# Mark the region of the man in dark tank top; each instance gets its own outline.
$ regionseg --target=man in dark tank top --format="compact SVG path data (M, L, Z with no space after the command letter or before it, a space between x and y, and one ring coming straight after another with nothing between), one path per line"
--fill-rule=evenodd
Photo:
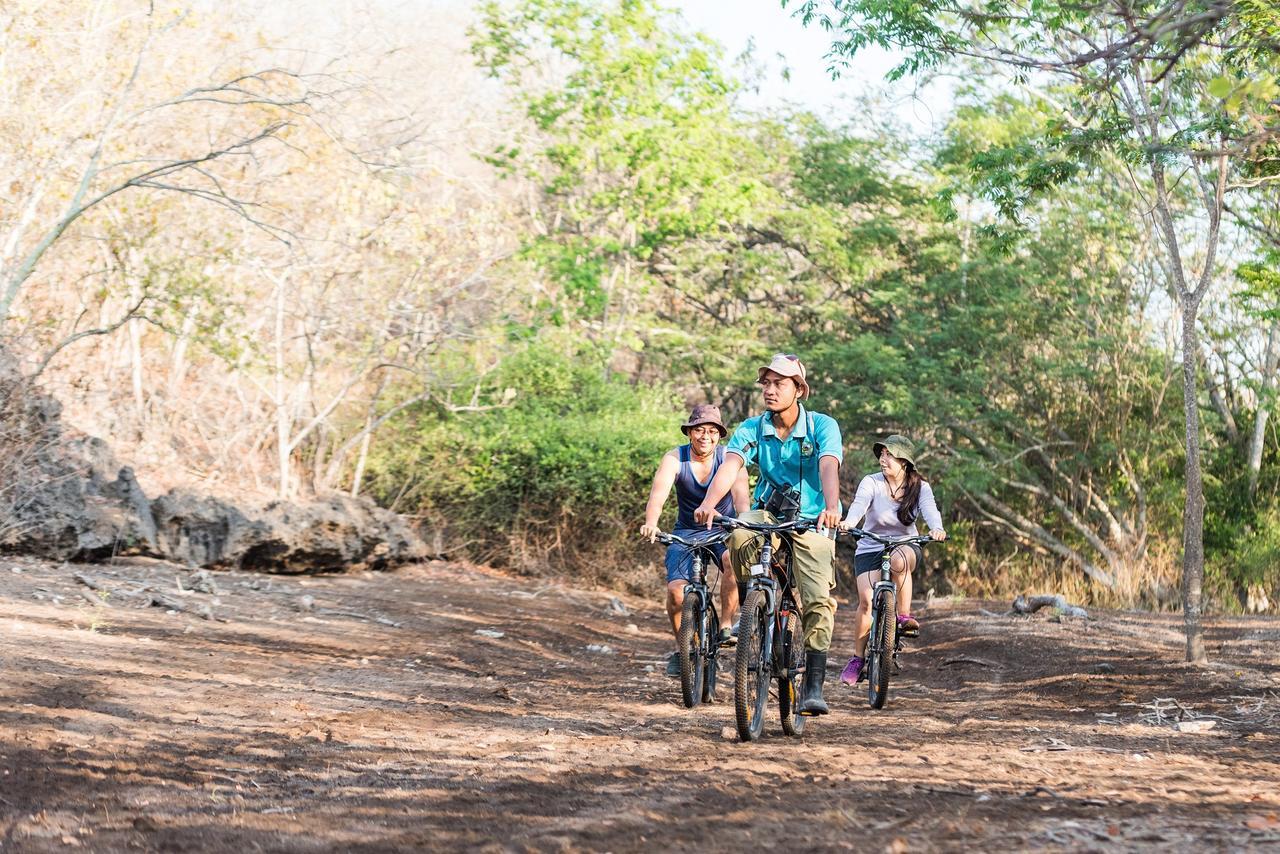
M727 433L717 406L701 404L694 407L688 419L679 429L690 439L688 443L669 451L664 455L654 478L640 534L652 540L657 531L659 518L673 487L676 492L678 510L673 533L683 538L694 540L707 538L709 532L694 521L693 513L705 498L707 488L725 457L720 442ZM685 585L691 580L693 560L689 548L673 543L666 552L666 573L667 585L666 606L674 634L678 637ZM732 641L731 624L738 607L738 591L731 575L722 575L719 612L722 643ZM747 472L743 471L731 490L717 505L718 512L727 517L749 507ZM713 546L722 571L730 570L725 544ZM672 653L667 666L667 675L680 676L678 653Z

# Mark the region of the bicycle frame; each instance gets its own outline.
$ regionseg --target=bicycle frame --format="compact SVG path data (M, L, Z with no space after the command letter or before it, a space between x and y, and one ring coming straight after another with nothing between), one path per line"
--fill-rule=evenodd
M752 590L759 590L765 595L766 611L771 627L765 638L764 659L773 666L775 675L789 676L789 662L780 662L777 641L783 629L778 618L784 613L800 613L792 592L796 586L793 567L794 548L790 537L803 532L806 528L795 528L788 530L763 532L739 523L736 527L749 531L762 539L760 555L757 563L750 568L750 578L747 584L748 596ZM784 542L785 559L780 566L775 557L774 534Z
M692 558L693 562L691 579L685 586L683 591L686 596L693 592L698 592L710 596L710 591L706 578L706 565L709 559L714 561L714 551L705 546L697 546L692 549ZM711 603L710 597L706 602Z
M714 695L720 643L715 627L719 624L718 610L707 582L707 566L716 560L713 546L724 539L706 541L685 539L673 534L658 533L655 539L668 545L679 544L689 549L692 563L689 580L683 587L686 618L692 618L692 625L703 627L694 636L701 639L692 655L683 647L687 642L682 624L678 639L681 649L681 688L685 705L690 708L697 703L699 693L703 702L708 702L708 694ZM695 664L700 676L691 676L687 668ZM705 630L709 622L711 630Z
M841 532L857 538L869 538L885 547L881 555L880 580L873 585L870 592L871 618L867 640L866 658L870 705L876 709L883 708L888 692L889 674L899 670L898 654L903 648L904 634L896 626L898 586L892 576L892 560L894 551L900 547L933 542L931 537L916 536L893 540L856 528L849 528ZM890 634L884 631L881 620L895 620L889 627ZM891 607L883 613L879 603L887 601Z
M803 641L800 637L800 610L795 602L794 537L813 525L807 519L776 524L750 523L716 517L723 527L749 531L752 536L761 538L757 560L748 570L747 593L743 603L744 615L735 663L734 705L738 734L743 741L752 741L760 737L769 696L769 682L778 681L778 706L785 735L794 737L803 734L805 718L798 713L799 692L795 682L804 667L798 657L803 654ZM775 546L773 536L778 535L779 541Z
M779 648L777 642L781 634L780 615L784 612L798 612L792 591L795 587L793 568L793 548L788 537L783 536L785 543L785 562L779 567L774 560L774 548L771 535L759 534L763 538L759 561L750 568L751 578L747 586L748 593L754 589L764 592L766 603L766 613L769 619L770 630L764 637L763 659L772 663L776 675L788 676L788 662L779 661ZM790 604L789 608L779 607Z

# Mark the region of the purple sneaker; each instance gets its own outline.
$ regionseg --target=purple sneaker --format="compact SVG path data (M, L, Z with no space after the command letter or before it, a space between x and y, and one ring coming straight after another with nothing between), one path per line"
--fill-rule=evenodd
M909 614L899 614L897 617L897 628L904 636L913 637L918 635L920 627L918 621Z
M840 679L842 683L852 687L859 681L864 661L861 657L854 656L849 661L841 672Z

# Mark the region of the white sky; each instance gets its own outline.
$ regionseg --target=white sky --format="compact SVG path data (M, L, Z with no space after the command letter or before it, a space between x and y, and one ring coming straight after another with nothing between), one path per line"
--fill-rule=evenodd
M812 110L834 125L854 124L867 107L858 99L875 95L879 108L890 111L901 126L918 136L926 136L940 129L950 110L954 80L946 79L921 87L912 79L889 85L883 76L895 63L891 55L871 48L859 54L854 66L834 81L828 72L825 56L830 44L828 34L815 24L807 28L791 15L798 0L792 0L791 9L783 9L780 0L659 0L664 5L678 10L692 29L703 32L722 45L730 62L753 44L754 60L769 70L759 82L759 92L746 100L750 109L794 105ZM478 0L372 0L390 7L459 11L465 19L477 8ZM297 0L330 9L334 6L358 6L371 0ZM781 74L784 66L790 70L789 82Z
M940 128L950 107L953 84L945 79L919 89L911 79L889 85L883 77L895 63L893 56L877 49L858 53L854 68L844 71L840 80L832 80L824 57L830 45L829 35L816 24L806 27L791 16L797 2L784 9L779 0L664 0L678 9L695 30L702 31L723 45L729 58L734 58L754 42L755 60L770 67L752 104L764 107L790 103L809 108L835 124L854 122L861 108L854 100L861 95L878 94L886 109L892 110L900 123L923 135ZM781 71L784 65L790 69L790 81L783 79Z

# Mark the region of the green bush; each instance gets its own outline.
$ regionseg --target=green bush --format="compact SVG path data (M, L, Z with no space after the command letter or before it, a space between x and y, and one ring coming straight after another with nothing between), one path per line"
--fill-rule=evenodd
M669 390L635 385L621 378L609 377L600 359L585 351L564 352L541 342L510 358L485 383L484 403L469 411L450 411L447 407L423 406L407 417L371 460L371 489L380 501L421 518L428 531L438 532L450 555L531 572L564 572L583 579L644 587L653 579L636 577L634 567L658 561L656 548L638 541L634 533L640 522L651 479L662 454L682 440L678 427L683 418L681 404Z

